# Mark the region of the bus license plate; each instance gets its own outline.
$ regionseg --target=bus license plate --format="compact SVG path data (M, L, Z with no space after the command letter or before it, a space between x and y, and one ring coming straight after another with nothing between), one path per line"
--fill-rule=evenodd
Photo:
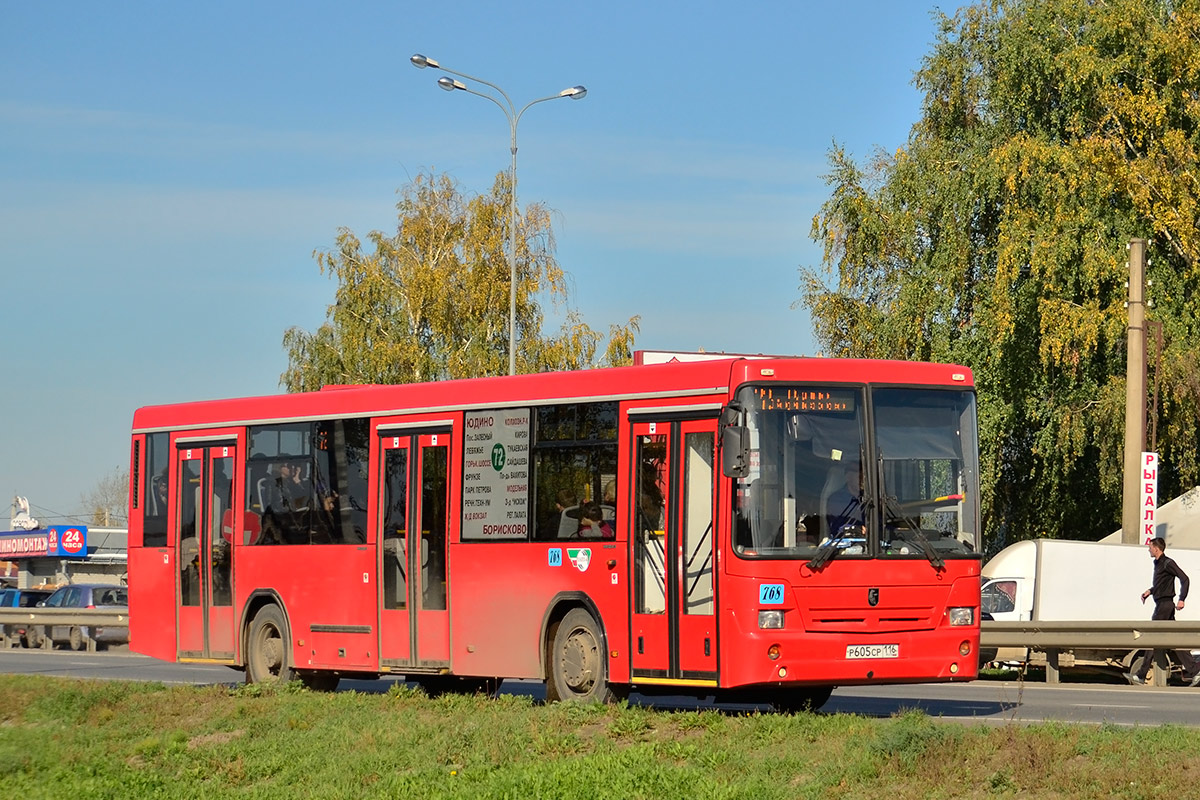
M846 649L846 659L865 659L898 658L899 654L898 644L848 645Z

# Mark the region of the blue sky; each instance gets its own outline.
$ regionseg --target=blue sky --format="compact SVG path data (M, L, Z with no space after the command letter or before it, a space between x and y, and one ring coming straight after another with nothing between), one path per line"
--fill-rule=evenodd
M835 139L860 159L902 145L921 108L911 77L935 39L934 5L923 2L612 2L588 7L519 1L500 3L7 3L0 10L0 348L6 379L0 407L9 432L0 445L0 492L27 496L43 523L63 522L103 475L127 465L131 414L140 405L277 392L286 361L280 338L290 325L312 330L321 323L335 287L316 267L312 251L331 247L342 225L360 234L394 230L396 191L420 171L448 172L468 194L483 192L509 163L509 123L490 101L436 87L437 71L414 69L407 59L416 52L503 87L518 106L580 83L589 89L585 100L558 100L531 107L519 125L519 199L552 207L558 256L574 288L570 302L598 330L641 314L640 348L815 354L806 312L790 307L798 297L798 267L818 264L821 252L808 238L812 218L826 198L826 153Z

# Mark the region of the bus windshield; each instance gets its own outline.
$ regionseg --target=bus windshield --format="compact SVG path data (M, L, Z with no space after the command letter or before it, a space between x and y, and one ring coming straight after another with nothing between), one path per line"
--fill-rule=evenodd
M734 543L737 554L750 558L816 559L818 566L832 557L926 558L936 565L945 557L973 556L978 522L978 464L974 394L969 391L921 388L866 388L839 386L747 386L738 393L738 405L744 410L749 450L746 474L734 483Z

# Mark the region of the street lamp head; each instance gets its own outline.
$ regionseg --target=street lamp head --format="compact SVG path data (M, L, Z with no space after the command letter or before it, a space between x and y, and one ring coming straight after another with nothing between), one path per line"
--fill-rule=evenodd
M410 57L410 61L415 67L423 69L429 67L440 68L440 64L436 60L428 58L421 54L415 54Z
M574 100L582 99L587 95L587 90L583 85L578 85L561 91L559 96L564 97L568 97Z
M467 87L459 81L444 76L438 79L437 84L446 91L452 92L456 90L466 90Z

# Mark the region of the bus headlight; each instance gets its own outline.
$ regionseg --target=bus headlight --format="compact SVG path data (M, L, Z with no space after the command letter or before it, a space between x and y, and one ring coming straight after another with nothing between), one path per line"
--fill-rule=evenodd
M783 623L784 615L782 610L759 610L759 625L760 629L781 629L784 627Z
M950 607L947 611L950 626L968 626L973 625L975 620L974 607Z

